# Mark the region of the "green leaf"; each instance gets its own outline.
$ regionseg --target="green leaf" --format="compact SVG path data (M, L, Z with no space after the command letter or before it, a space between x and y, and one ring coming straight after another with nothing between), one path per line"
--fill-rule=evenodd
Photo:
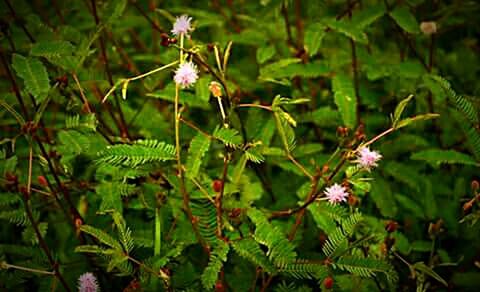
M199 78L195 84L195 91L196 97L202 101L207 102L208 102L210 98L210 94L209 85L211 79L207 76Z
M420 121L424 121L436 118L440 116L439 114L429 113L427 114L417 115L417 116L406 118L402 120L401 120L396 124L396 128L394 129L399 129L403 127L407 126L415 122Z
M410 198L406 196L398 194L395 194L395 198L397 202L398 202L400 206L409 211L415 216L419 218L425 218L425 215L423 210L421 206L416 202Z
M355 12L351 20L353 26L363 29L367 27L380 18L385 14L385 6L382 2L381 4L371 4L363 6L361 10L359 12Z
M51 63L60 67L66 70L74 70L77 60L73 55L75 51L75 47L71 43L67 41L41 41L32 45L30 52L30 56L44 57Z
M155 237L154 246L154 255L156 256L160 255L161 247L161 219L160 208L157 207L155 210L155 228L154 239Z
M424 262L418 262L413 265L413 266L415 269L428 275L435 279L441 283L446 287L448 287L449 286L447 282L431 268L423 263Z
M26 58L21 55L17 54L13 54L13 59L12 66L19 77L21 77L23 80L27 90L34 96L37 102L41 102L47 95L50 89L50 83L48 75L45 67L39 59L30 57Z
M127 0L115 0L117 1L108 2L108 5L104 8L105 18L105 22L109 23L114 21L121 17L127 5Z
M409 95L408 97L404 99L396 106L393 116L392 127L395 128L398 122L399 121L404 110L407 105L413 97L413 95Z
M344 35L349 38L353 39L356 42L363 44L368 44L368 39L366 34L362 31L360 27L355 26L355 25L356 24L349 21L332 19L330 20L326 20L325 22L328 27Z
M101 214L117 211L121 212L123 210L123 206L122 197L128 196L134 193L136 189L134 185L124 183L116 182L105 182L96 186L95 190L97 195L101 197L101 203L98 210L98 213L103 213Z
M316 55L320 48L322 43L322 41L326 34L324 25L320 23L314 23L306 27L305 34L304 47L310 57Z
M294 247L290 241L288 241L281 229L270 224L264 214L260 211L252 208L248 210L247 214L256 227L254 238L257 242L268 247L267 255L277 266L281 266L293 261L296 257L296 253Z
M104 162L113 165L120 165L130 167L136 167L143 164L160 161L175 160L175 147L166 143L155 140L138 140L132 145L123 144L117 145L109 146L103 151L99 153L100 158L98 162Z
M355 92L352 80L348 76L339 74L333 78L332 85L334 93L334 99L342 117L345 126L353 129L356 125L356 114L357 101L355 96Z
M404 30L409 33L415 34L420 32L419 25L414 15L410 12L408 8L404 6L399 6L401 7L396 7L392 12L391 10L390 15L400 27Z
M285 67L291 64L300 63L302 59L294 58L286 58L288 59L283 59L273 63L268 64L260 68L260 74L259 78L263 78L268 77L275 76L276 73L279 72Z
M279 79L286 78L290 79L297 76L304 78L315 78L323 76L328 76L331 72L330 68L326 64L324 61L315 61L310 63L304 64L300 64L296 63L290 64L276 71L270 71L267 76L263 75L259 76L259 79L265 80L269 79Z
M254 265L259 266L268 273L273 274L277 271L264 253L260 248L259 244L254 241L254 240L250 238L246 238L241 240L233 242L232 245L233 249L242 257L245 258L254 264Z
M179 103L188 105L192 107L207 109L209 105L207 101L198 98L193 94L185 90L180 90L179 95ZM156 92L146 94L147 96L164 100L169 101L173 103L175 99L175 86L173 83L169 83L166 87Z
M227 255L229 251L229 245L223 241L219 241L219 243L213 250L210 256L209 262L207 266L203 272L201 277L201 281L203 286L208 289L212 288L215 284L218 278L218 274L227 258Z
M396 202L389 185L385 180L378 178L372 183L372 189L370 195L378 209L379 209L382 216L389 218L393 218L397 215L398 210Z
M102 243L114 249L118 250L122 250L122 247L120 243L115 239L107 233L102 230L96 228L92 226L86 225L82 225L80 228L81 231L86 233L92 236L97 239Z
M275 46L271 45L270 46L266 46L258 48L256 52L256 58L258 63L261 64L265 63L267 61L272 58L275 54L276 53Z
M348 256L340 258L334 265L336 268L347 271L353 274L363 277L369 278L373 276L377 273L384 273L387 277L388 280L392 283L396 283L398 280L398 276L394 269L392 265L385 261L371 258L365 258L347 257Z
M479 163L472 157L466 154L452 150L431 149L422 151L412 154L411 159L416 160L423 160L430 164L434 166L438 166L444 163L447 164L459 164L468 165L479 166Z
M75 252L84 253L88 253L99 254L108 253L109 251L102 248L96 245L80 245L75 248Z
M213 133L213 137L219 140L226 145L230 147L235 148L239 146L242 142L242 137L240 136L238 131L232 128L226 128L218 126L214 131Z
M192 140L189 147L186 165L186 173L187 177L192 178L197 178L203 158L208 150L210 146L210 138L199 132Z

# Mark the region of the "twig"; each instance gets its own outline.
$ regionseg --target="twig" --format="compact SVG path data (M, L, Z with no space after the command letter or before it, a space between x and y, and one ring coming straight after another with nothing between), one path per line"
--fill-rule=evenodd
M287 33L287 42L290 46L295 47L293 40L290 26L290 22L288 16L288 11L285 4L285 1L283 1L281 9L281 12L283 16Z
M180 121L184 123L184 124L200 133L211 139L215 138L214 137L208 133L201 129L197 126L191 122L182 117L180 117Z
M221 238L223 237L222 232L222 216L223 212L222 205L222 201L224 193L226 180L227 177L228 167L230 159L230 154L226 148L225 152L222 172L221 183L221 188L219 194L216 196L215 201L216 212L217 220L217 237Z
M9 0L4 0L14 19L17 20L17 24L18 22L20 26L31 42L34 43L35 41L35 39L30 33L27 29L23 21L19 19Z
M77 86L80 93L80 96L88 113L91 113L91 110L89 105L88 100L85 95L84 92L83 88L82 88L79 80L78 77L75 72L72 72L71 74Z
M355 42L351 37L350 40L351 47L352 63L352 67L354 83L354 89L356 101L356 120L358 125L360 122L360 109L361 99L359 91L359 81L358 66L357 61L356 46Z
M138 4L135 0L130 0L132 1L129 1L152 26L154 29L161 33L163 33L166 31L163 29L148 16L145 12Z
M112 74L110 67L108 56L106 52L104 36L102 34L99 39L100 46L102 59L104 63L106 74L107 72L107 78L112 88L114 85ZM131 138L120 103L118 96L114 92L115 101L118 112L120 118L121 126L121 136L126 135L127 139L131 139ZM95 0L91 0L92 9L92 13L96 24L98 27L100 24L100 20L97 11Z

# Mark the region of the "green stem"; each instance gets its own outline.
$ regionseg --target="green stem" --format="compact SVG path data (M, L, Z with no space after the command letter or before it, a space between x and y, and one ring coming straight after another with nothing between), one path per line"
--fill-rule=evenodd
M0 263L0 268L3 269L12 269L21 270L23 271L35 273L47 275L55 275L55 272L53 271L47 271L36 269L20 266L15 265L6 263L7 262L4 262Z

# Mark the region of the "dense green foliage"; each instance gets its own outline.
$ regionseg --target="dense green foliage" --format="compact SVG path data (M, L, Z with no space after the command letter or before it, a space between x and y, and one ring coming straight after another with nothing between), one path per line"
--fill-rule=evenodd
M480 163L479 82L480 64L479 21L480 4L474 1L394 0L314 0L210 1L110 0L106 1L5 0L0 3L0 49L2 66L0 77L0 291L75 291L79 285L79 275L93 272L102 291L460 291L477 291L480 286L480 201L478 171ZM193 86L182 89L173 79L176 69L192 61L200 75ZM193 18L193 30L177 36L170 32L177 16L185 14ZM367 147L382 154L377 166L361 166L361 150ZM344 202L334 203L325 190L335 187L347 191Z

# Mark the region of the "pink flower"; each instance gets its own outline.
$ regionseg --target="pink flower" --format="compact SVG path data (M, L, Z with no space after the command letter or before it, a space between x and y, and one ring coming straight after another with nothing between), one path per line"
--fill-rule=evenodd
M181 16L176 18L176 20L171 31L175 36L179 36L181 34L187 35L189 31L191 31L192 30L191 23L192 18L187 16L188 15L183 15Z
M362 147L358 152L356 161L360 167L364 168L369 171L373 168L377 166L377 162L383 157L376 151L372 151L367 147Z
M79 292L95 292L99 291L99 289L96 277L92 274L92 273L88 272L80 276L78 280L79 284Z
M185 62L181 64L180 64L179 68L175 71L174 81L178 84L183 88L187 88L194 84L198 78L198 73L196 65L191 62Z
M326 196L328 201L332 204L340 203L346 201L349 194L348 193L346 188L336 183L331 186L325 189L324 193Z

